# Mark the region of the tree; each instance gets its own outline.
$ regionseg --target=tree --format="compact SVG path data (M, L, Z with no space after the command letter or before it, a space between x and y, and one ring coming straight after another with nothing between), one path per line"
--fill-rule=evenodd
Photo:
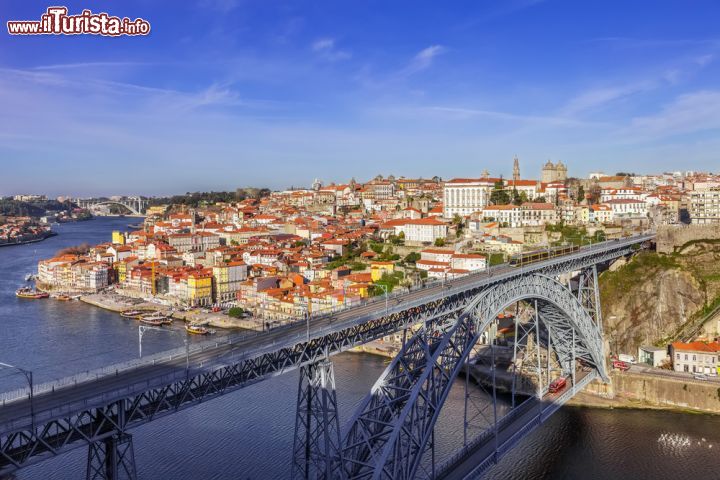
M490 201L495 205L504 205L510 203L510 196L506 190L504 190L503 181L499 179L495 184L493 189L491 192Z
M522 204L523 203L520 194L516 188L513 188L512 195L512 203L517 206Z
M415 252L412 252L405 256L404 261L405 263L409 263L413 264L417 262L421 257L419 253Z
M533 200L537 203L547 203L546 198L543 196L539 196L541 197L537 197Z
M577 200L579 201L583 201L585 197L585 191L583 185L580 185L578 188Z
M437 238L434 243L435 246L438 247L443 247L445 244L445 240L442 238Z
M228 314L231 317L236 318L240 318L243 316L244 312L243 308L237 307L233 307L229 309Z

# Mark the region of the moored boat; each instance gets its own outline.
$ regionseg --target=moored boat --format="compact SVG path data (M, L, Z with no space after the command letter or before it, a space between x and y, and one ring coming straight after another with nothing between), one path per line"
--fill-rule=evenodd
M140 318L140 322L150 325L159 326L166 324L168 319L167 316L160 312L153 312L153 313L141 315Z
M48 298L50 294L43 292L26 287L22 288L18 289L15 293L18 298L31 299L37 299Z
M161 326L165 323L161 320L160 320L150 317L141 317L140 320L141 323L153 326Z
M62 301L69 301L73 298L66 294L60 294L56 296L55 299Z
M201 335L205 335L213 333L213 331L202 325L190 324L189 324L185 326L187 333Z
M146 312L144 312L140 310L136 310L130 309L132 310L127 310L120 312L120 314L123 318L134 319L138 319Z

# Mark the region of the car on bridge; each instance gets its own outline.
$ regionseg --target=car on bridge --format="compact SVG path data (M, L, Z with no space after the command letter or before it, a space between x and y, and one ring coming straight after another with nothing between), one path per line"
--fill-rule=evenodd
M551 393L557 393L561 391L566 387L567 383L566 379L564 377L560 377L551 382L548 388L548 392Z

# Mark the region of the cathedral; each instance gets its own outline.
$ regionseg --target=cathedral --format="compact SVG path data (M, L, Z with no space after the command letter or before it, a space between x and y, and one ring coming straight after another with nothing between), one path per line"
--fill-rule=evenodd
M565 182L567 179L567 168L560 160L554 165L549 159L548 162L544 165L542 169L541 182L545 183L560 182Z

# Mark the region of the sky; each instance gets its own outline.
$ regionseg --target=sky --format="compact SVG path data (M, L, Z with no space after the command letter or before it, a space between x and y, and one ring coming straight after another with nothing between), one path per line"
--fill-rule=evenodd
M178 2L152 0L39 2L34 0L3 0L0 16L0 195L23 193L82 196L128 194L159 195L254 186L277 189L310 185L315 177L327 183L369 179L379 174L412 177L479 177L485 168L493 175L511 176L513 156L519 156L522 178L537 179L546 160L563 160L571 176L584 177L591 171L647 173L684 170L717 171L720 142L720 3L714 0L620 0L351 1L189 0ZM10 36L4 24L9 20L38 20L49 5L65 4L73 15L85 8L122 17L147 19L153 28L148 36L123 37L79 36Z

